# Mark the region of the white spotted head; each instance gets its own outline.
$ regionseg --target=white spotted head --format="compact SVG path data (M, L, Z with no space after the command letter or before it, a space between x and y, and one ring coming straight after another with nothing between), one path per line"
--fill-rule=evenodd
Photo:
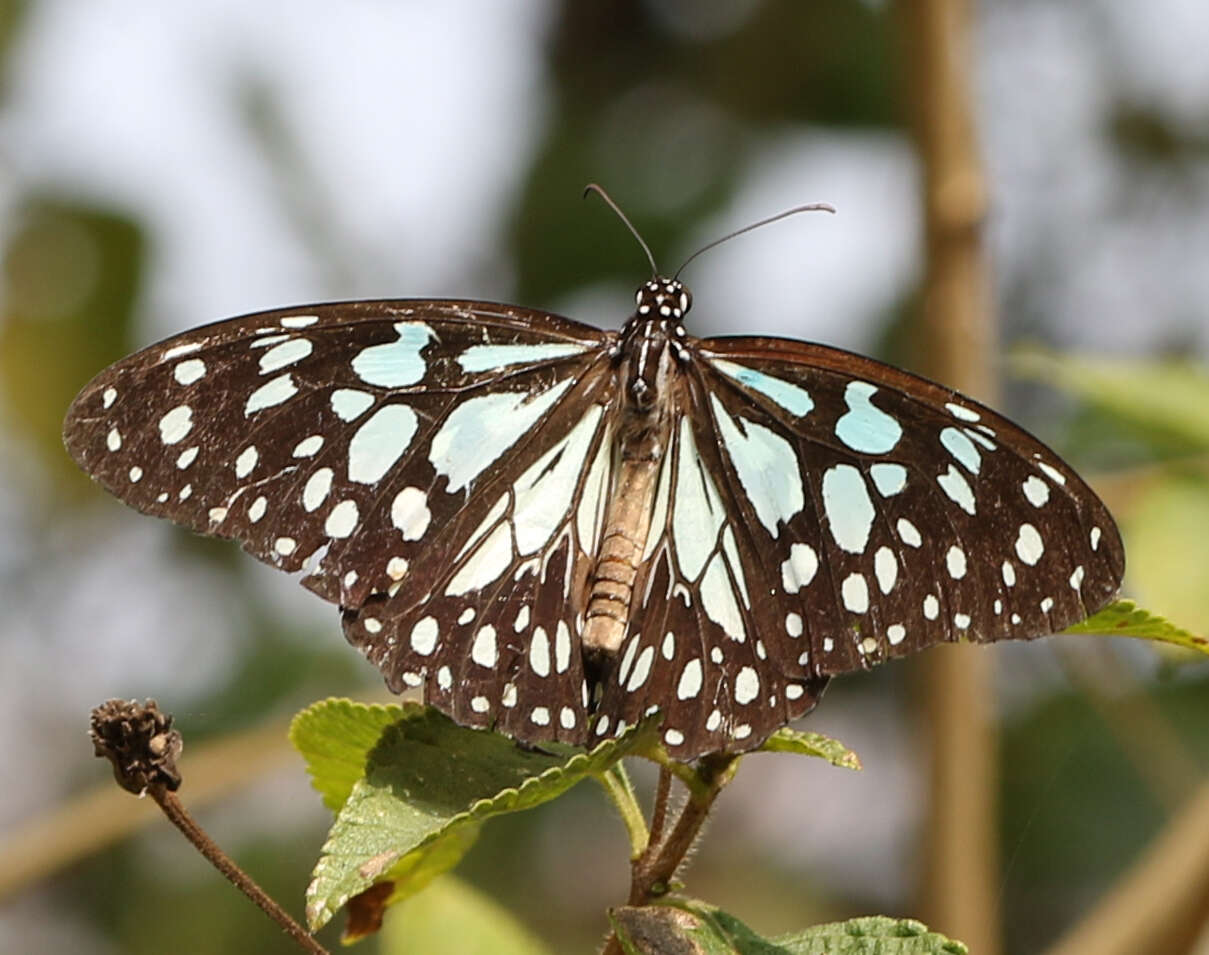
M636 293L636 309L635 316L640 319L652 318L681 321L692 305L691 293L685 285L678 280L656 276L642 285Z

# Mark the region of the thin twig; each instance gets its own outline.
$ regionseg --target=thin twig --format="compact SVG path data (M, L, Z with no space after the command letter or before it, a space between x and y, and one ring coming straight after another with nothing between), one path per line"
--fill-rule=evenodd
M206 834L187 811L174 792L159 783L149 786L147 792L161 808L170 821L175 825L204 857L268 916L278 923L286 933L302 948L317 955L330 955L322 946L282 908L215 843Z
M664 766L660 768L650 827L649 843L656 846L663 837L663 832L667 817L668 806L670 795L672 775L668 767Z

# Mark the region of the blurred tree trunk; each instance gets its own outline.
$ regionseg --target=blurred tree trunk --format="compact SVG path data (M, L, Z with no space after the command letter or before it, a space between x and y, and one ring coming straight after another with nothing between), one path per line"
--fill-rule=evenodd
M993 402L996 390L991 360L995 336L988 266L980 233L986 206L986 190L972 114L970 71L970 3L966 0L900 0L898 14L906 45L906 66L914 132L922 168L927 260L920 329L925 373L982 400ZM930 795L924 845L924 880L921 916L935 929L964 941L976 955L998 955L1000 942L996 739L993 724L992 656L985 648L947 645L930 652L920 661L920 683L931 752Z

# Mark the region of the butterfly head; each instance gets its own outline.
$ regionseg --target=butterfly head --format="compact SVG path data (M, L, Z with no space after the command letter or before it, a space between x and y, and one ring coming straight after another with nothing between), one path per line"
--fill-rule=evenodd
M636 293L636 316L640 318L659 318L681 320L690 308L692 303L691 294L686 286L678 280L656 276L641 286Z

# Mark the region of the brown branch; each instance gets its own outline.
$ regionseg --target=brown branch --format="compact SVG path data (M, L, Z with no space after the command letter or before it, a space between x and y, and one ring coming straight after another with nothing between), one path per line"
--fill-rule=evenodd
M651 827L652 836L646 851L631 862L631 887L628 906L643 906L667 894L677 871L683 864L694 844L719 794L732 777L738 765L739 756L731 754L714 754L702 758L694 767L697 785L691 787L674 825L660 839L657 831L663 830L672 774L667 767L662 766ZM603 951L603 955L622 955L623 949L615 934L610 936Z
M161 712L153 699L141 705L135 701L111 700L92 710L90 728L95 754L110 760L117 784L129 792L140 795L148 793L169 819L186 837L228 880L280 926L301 948L316 955L327 955L326 950L299 925L215 844L189 814L174 793L183 781L175 763L184 747L180 733L172 728L172 716Z
M916 139L923 170L927 265L921 318L927 374L985 400L993 397L990 356L995 336L988 269L980 232L987 202L985 179L977 147L971 102L969 0L904 0L898 8L907 43ZM931 742L931 787L925 841L926 861L922 917L936 928L961 939L978 955L994 955L1000 950L995 742L990 706L993 699L992 656L984 650L956 645L931 651L920 663L925 718Z

